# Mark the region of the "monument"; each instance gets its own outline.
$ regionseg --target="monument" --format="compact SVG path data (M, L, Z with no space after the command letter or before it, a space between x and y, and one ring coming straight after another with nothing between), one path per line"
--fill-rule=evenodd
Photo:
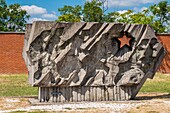
M72 23L43 22L42 22L38 21L26 26L27 27L23 52L23 56L29 72L29 82L32 86L39 87L39 93L38 95L40 102L61 102L94 101L107 101L128 100L134 98L137 94L147 78L153 78L165 54L165 50L155 35L154 30L148 25L113 23L82 22Z

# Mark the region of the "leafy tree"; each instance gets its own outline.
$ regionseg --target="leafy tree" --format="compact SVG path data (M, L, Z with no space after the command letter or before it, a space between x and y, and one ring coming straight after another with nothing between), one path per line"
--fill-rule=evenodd
M149 12L145 10L141 12L136 13L131 10L127 10L127 11L123 13L115 12L107 13L109 14L105 16L105 17L109 18L104 20L107 22L119 22L128 23L132 24L130 23L146 24L150 24L152 22L153 18L153 16L147 16L147 12Z
M96 0L92 0L90 3L89 1L85 2L83 9L81 6L77 5L74 7L65 5L63 8L59 8L58 11L60 12L61 16L59 16L57 21L62 22L60 21L69 22L78 22L82 21L89 22L101 22L102 20L103 12L101 8L101 6L102 4Z
M127 12L120 14L119 15L118 22L128 23L132 23L131 16L133 15L133 11L132 10L128 10Z
M120 16L121 15L117 12L111 12L105 15L104 16L104 21L107 22L118 22L118 20Z
M156 31L161 32L167 31L168 26L170 19L170 4L168 4L168 1L164 0L166 1L162 1L157 4L153 5L149 7L149 10L151 14L152 15L154 16L154 20L153 20L154 22L152 26L153 26Z
M162 1L157 4L153 5L151 5L148 9L141 11L143 12L139 12L131 16L132 20L132 23L146 24L150 24L157 33L168 32L168 22L170 19L170 6L167 1ZM139 21L136 21L137 20Z
M170 19L168 22L167 29L166 29L169 34L170 32Z
M88 22L102 22L103 18L102 19L103 13L103 12L101 8L102 4L96 0L92 0L91 2L87 1L84 6L83 13L83 21Z
M163 1L159 2L159 3L149 7L150 10L153 15L157 17L156 20L158 20L162 23L160 24L163 24L169 20L170 18L170 12L169 14L170 10L170 4L169 6L168 1Z
M24 31L25 29L26 19L30 19L28 18L30 17L25 10L22 10L19 4L14 4L7 6L9 5L7 5L5 0L0 0L0 31Z
M58 21L75 22L83 21L88 22L120 22L132 24L132 23L143 24L149 24L154 28L155 32L159 33L166 32L170 32L170 6L166 0L164 1L159 2L158 4L152 5L149 8L139 12L135 12L132 10L127 10L127 12L123 13L116 12L112 12L105 14L104 15L101 6L102 6L101 2L98 1L100 0L92 0L91 2L89 1L85 2L84 7L78 6L73 7L71 6L64 6L64 7L59 9L58 11L60 12L61 16L59 16Z
M130 16L131 18L131 23L145 24L152 24L153 20L153 16L150 16L146 13L148 13L148 9L145 9L147 10L143 10L142 12L135 13Z
M0 31L6 31L6 28L2 26L5 26L6 25L6 21L5 21L7 18L6 11L5 11L7 7L7 5L4 0L0 0Z
M63 8L59 8L58 11L60 12L61 16L59 16L57 21L61 21L60 22L62 21L67 22L80 22L81 21L82 7L78 5L77 5L74 7L65 5Z
M116 12L112 12L107 14L107 16L106 14L104 18L105 22L117 22L128 23L132 23L131 20L132 22L131 17L133 15L133 11L131 10L127 10L127 12L122 13Z
M105 15L105 21L108 22L117 22L130 23L145 24L149 24L154 28L155 32L159 33L166 32L170 31L169 28L170 30L170 6L167 1L162 1L157 4L150 6L149 8L137 13L133 12L132 10L128 10L127 12L121 14L118 12L112 12Z

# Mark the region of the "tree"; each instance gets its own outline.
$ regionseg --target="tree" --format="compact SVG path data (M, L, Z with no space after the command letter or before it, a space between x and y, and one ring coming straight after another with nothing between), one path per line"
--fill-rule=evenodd
M156 31L160 32L164 32L168 31L168 26L170 19L170 4L167 3L169 2L165 0L163 1L162 1L157 4L153 5L149 7L149 10L151 14L152 15L154 16L154 20L153 20L154 22L152 26L153 26Z
M92 0L90 3L89 1L85 2L85 4L83 10L83 21L88 22L102 22L103 18L102 19L103 13L103 12L101 8L102 4L96 0Z
M59 8L58 11L60 12L61 16L59 16L57 21L62 22L60 21L69 22L80 22L81 20L82 11L82 7L78 5L77 5L74 7L65 5L63 8Z
M71 6L69 6L65 5L63 8L59 8L58 11L60 12L61 16L59 16L57 21L62 22L60 21L69 22L78 22L82 21L89 22L99 22L103 21L102 15L103 17L103 12L101 8L102 4L96 0L92 0L90 3L89 1L85 2L83 9L81 6L77 5L75 7Z
M91 1L86 1L83 8L80 6L74 6L76 7L68 6L64 6L64 7L59 9L61 16L59 16L58 21L73 22L85 21L86 22L120 22L132 24L134 23L139 24L149 24L154 28L155 32L159 33L166 32L170 32L170 6L168 3L168 1L162 1L157 4L153 5L152 4L149 8L139 12L135 12L132 10L127 10L126 12L122 13L116 12L112 12L105 14L103 14L102 7L101 9L102 3L98 1L100 0L93 0L90 2Z
M148 13L148 9L146 9L141 12L135 13L130 16L131 19L131 23L144 24L150 24L151 25L153 21L153 16L149 16Z
M105 19L103 19L107 22L120 22L127 23L132 24L130 23L143 24L150 24L157 33L168 32L170 27L170 6L167 1L162 1L157 4L151 6L147 9L144 10L140 12L135 12L131 10L129 10L126 12L121 14L118 12L112 12L105 15Z
M7 5L4 0L0 0L0 31L6 31L6 27L3 27L6 25L6 21L5 21L7 18L6 11Z
M158 20L162 23L160 24L164 24L166 22L168 22L166 21L170 19L170 12L169 14L170 10L170 5L168 5L168 1L162 1L160 2L159 3L149 7L150 10L153 15L157 17L156 20Z
M123 13L115 12L108 13L105 17L105 21L108 22L119 22L133 24L131 23L146 24L151 24L152 20L153 20L153 16L147 16L147 12L149 11L145 10L141 12L135 13L135 12L131 10L127 10L127 11Z
M119 18L117 20L118 22L127 23L132 23L131 15L132 16L133 15L133 11L131 10L127 10L127 11L121 14L119 14Z
M121 15L117 12L111 12L105 15L104 16L103 20L106 22L118 22L118 20L120 16Z
M132 22L133 23L146 24L150 24L157 33L168 32L168 23L170 19L170 4L169 6L168 1L162 1L157 4L152 5L147 9L146 9L141 12L137 12L139 13L134 14L131 16Z
M28 18L30 17L25 10L22 10L19 4L14 4L7 6L9 5L7 5L5 0L0 0L0 31L15 31L19 32L20 31L24 31L25 29L26 19L30 19Z

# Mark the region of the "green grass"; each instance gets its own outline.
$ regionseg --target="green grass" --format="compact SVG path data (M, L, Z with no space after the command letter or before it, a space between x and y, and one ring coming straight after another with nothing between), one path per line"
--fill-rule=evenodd
M0 78L0 96L27 96L36 95L38 94L37 89L36 87L33 87L28 84L28 75L24 74L14 74L2 75L1 73Z
M153 79L147 79L147 80L144 84L140 91L141 92L157 92L166 93L170 93L170 74L163 74L157 73Z
M33 87L28 84L28 75L24 74L14 74L2 75L1 73L0 78L0 96L28 96L37 95L38 93L38 89L37 87ZM143 86L140 91L141 92L157 92L166 93L170 93L170 73L169 75L161 74L157 73L154 78L155 79L148 79Z

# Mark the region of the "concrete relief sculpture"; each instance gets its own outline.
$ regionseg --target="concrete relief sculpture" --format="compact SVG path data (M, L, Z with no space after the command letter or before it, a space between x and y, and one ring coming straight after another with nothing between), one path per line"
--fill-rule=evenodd
M135 97L138 92L147 78L153 78L153 77L165 54L165 50L155 35L153 29L148 25L143 25L116 23L101 23L91 22L87 23L83 22L77 23L67 23L45 22L35 22L31 25L27 25L27 29L23 54L29 73L29 83L33 86L39 87L39 99L41 102L50 101L54 102L75 101L91 101L114 100L127 100Z

